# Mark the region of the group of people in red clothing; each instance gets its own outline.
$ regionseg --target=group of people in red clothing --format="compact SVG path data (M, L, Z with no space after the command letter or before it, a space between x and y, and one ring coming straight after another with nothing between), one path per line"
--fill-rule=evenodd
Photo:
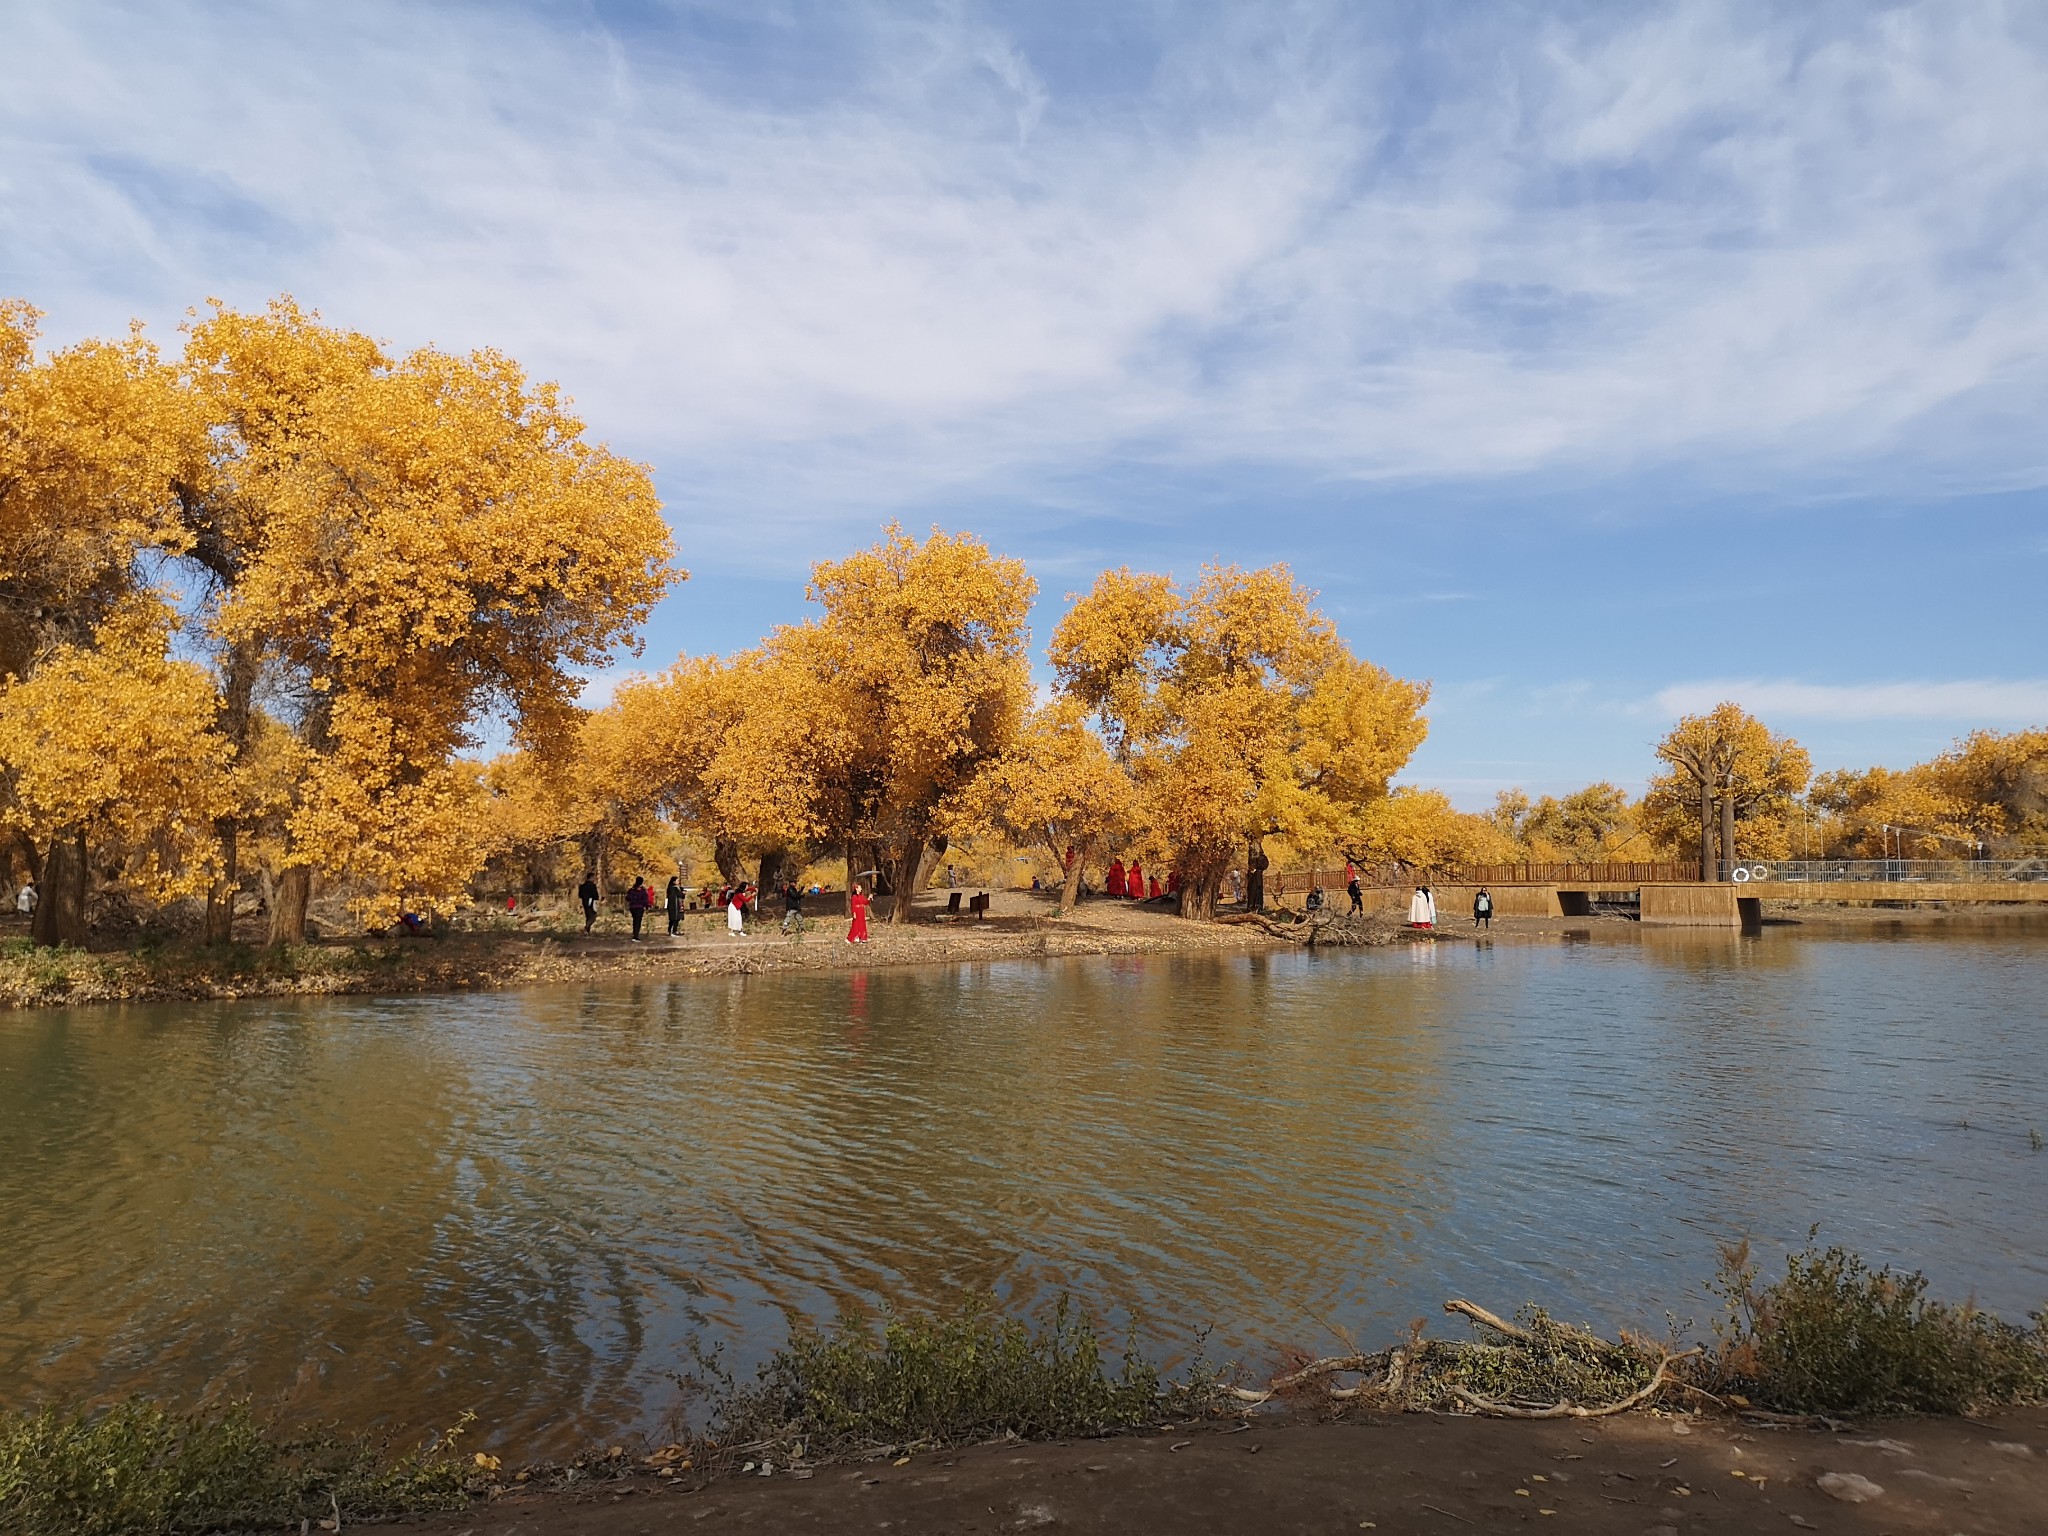
M1120 858L1112 862L1105 878L1105 893L1107 897L1134 900L1157 900L1167 897L1177 897L1181 887L1178 871L1170 871L1163 884L1156 874L1147 877L1140 861L1134 858L1127 868Z

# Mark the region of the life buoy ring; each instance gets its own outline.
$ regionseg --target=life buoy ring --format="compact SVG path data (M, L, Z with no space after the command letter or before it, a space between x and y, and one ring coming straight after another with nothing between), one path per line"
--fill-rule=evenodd
M1734 883L1744 883L1750 880L1751 876L1750 871L1746 868L1738 866L1732 870L1731 878Z
M1768 881L1771 877L1771 869L1767 866L1759 864L1750 867L1749 872L1750 879L1756 881Z

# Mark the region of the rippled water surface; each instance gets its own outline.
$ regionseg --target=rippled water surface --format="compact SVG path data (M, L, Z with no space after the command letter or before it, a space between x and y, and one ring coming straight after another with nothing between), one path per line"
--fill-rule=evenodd
M1705 1316L1715 1240L1745 1234L1782 1249L1819 1220L1823 1237L1929 1270L1938 1286L2017 1315L2048 1301L2048 1160L2028 1135L2048 1128L2048 941L2039 925L1686 934L1597 925L1585 941L1307 955L1022 962L953 970L678 980L462 997L76 1010L0 1017L0 1403L143 1390L181 1403L230 1391L340 1421L429 1429L473 1408L495 1442L540 1451L657 1423L692 1335L747 1367L784 1336L789 1315L826 1316L845 1304L939 1305L977 1288L1029 1310L1068 1290L1169 1354L1212 1325L1211 1356L1325 1341L1334 1327L1377 1340L1457 1293L1506 1309L1528 1298L1604 1324Z

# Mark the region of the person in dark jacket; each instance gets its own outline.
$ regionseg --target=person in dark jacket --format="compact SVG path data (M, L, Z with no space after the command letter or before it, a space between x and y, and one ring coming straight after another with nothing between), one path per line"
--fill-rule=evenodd
M1493 900L1488 890L1483 887L1475 894L1473 906L1474 927L1484 927L1490 930L1490 923L1493 912Z
M596 919L599 897L599 889L593 875L588 873L576 892L584 914L584 932L588 935L592 930Z
M680 930L684 913L685 893L678 876L670 875L665 892L665 903L667 919L667 931L670 936L676 936Z
M781 893L785 913L782 925L782 930L786 935L793 926L802 922L801 906L804 893L802 887L793 880L785 883Z
M630 916L633 941L640 941L643 919L652 902L652 892L645 882L644 877L636 876L627 896L627 904Z

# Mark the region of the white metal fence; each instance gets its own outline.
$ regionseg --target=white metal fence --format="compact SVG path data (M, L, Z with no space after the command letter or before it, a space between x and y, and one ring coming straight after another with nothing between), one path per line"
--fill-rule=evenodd
M1723 870L1723 877L1738 883L1763 882L1821 882L1968 883L2048 881L2048 856L2017 859L1987 860L1893 859L1854 860L1745 860Z

